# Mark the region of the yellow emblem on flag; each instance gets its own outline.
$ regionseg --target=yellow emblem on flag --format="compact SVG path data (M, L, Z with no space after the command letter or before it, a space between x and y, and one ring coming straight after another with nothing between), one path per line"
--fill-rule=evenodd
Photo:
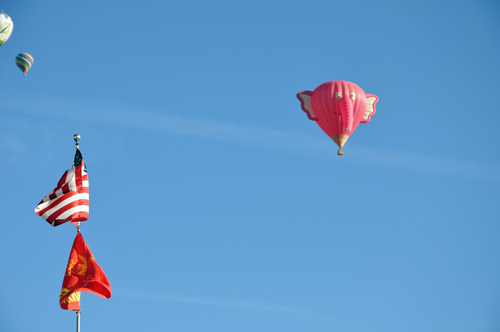
M68 303L80 301L80 297L81 293L82 292L78 291L70 295L63 303ZM66 288L63 288L60 295L59 299L60 299L69 292L70 292L70 290Z
M85 274L87 270L87 258L83 256L79 255L78 254L79 259L77 263L72 259L70 258L67 266L67 270L66 274L67 276L76 275L85 275ZM80 262L83 262L79 264L76 264ZM94 257L91 257L91 261L92 259Z

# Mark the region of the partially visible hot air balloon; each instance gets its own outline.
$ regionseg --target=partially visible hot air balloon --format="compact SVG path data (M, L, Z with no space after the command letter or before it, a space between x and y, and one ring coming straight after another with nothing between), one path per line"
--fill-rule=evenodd
M372 115L375 114L375 105L378 101L378 97L372 94L365 94L363 90L356 84L346 81L331 81L318 86L313 92L309 91L302 91L297 93L297 97L301 102L302 109L306 112L310 120L316 121L319 126L339 147L338 155L343 155L342 148L347 140L357 127L359 123L366 123L370 121Z
M28 71L31 67L33 65L34 61L33 57L29 54L25 53L19 53L21 54L17 55L15 61L16 61L16 65L23 71L25 77Z
M12 20L9 15L5 12L1 10L0 11L0 46L2 46L9 38L13 30L13 24Z

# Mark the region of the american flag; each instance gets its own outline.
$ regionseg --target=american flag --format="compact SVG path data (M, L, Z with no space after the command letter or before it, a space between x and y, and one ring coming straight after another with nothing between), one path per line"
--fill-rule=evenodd
M75 222L84 221L88 219L89 211L89 185L87 171L80 151L77 149L72 169L66 171L59 181L55 189L45 196L35 209L36 214L43 218L53 226L58 226L68 221Z

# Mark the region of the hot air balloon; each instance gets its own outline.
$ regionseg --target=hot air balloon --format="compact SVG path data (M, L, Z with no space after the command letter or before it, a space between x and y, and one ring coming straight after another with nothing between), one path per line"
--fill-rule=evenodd
M21 54L17 55L15 61L16 61L16 65L23 71L25 77L28 71L31 67L33 65L34 61L33 57L29 54L25 53L19 53Z
M378 101L378 97L372 94L365 94L363 90L356 84L346 81L330 81L319 86L313 91L302 91L296 94L301 103L302 110L307 113L309 119L316 121L318 125L339 147L338 154L343 155L343 147L350 136L355 130L359 123L366 123L370 121L372 115L375 114L375 105Z
M9 38L13 30L13 24L12 20L8 14L1 10L0 11L0 46L2 46Z

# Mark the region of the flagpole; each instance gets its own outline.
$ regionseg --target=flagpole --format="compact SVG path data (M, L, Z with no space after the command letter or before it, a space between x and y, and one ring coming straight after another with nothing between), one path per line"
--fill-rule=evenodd
M77 330L75 331L80 332L80 313L81 311L80 310L76 312L77 318Z
M77 327L76 331L79 332L80 332L80 316L81 312L79 309L76 313L77 319ZM81 136L77 134L76 133L73 137L73 138L76 143L76 148L78 151L79 147L79 141L81 138ZM77 232L81 231L80 230L80 222L78 222L76 226L77 228Z
M76 143L76 150L79 150L79 141L81 138L82 137L78 134L74 134L73 138ZM76 225L77 229L77 232L80 231L80 222L78 221ZM78 323L78 327L77 332L79 332L79 318L80 316L78 311L77 315Z

